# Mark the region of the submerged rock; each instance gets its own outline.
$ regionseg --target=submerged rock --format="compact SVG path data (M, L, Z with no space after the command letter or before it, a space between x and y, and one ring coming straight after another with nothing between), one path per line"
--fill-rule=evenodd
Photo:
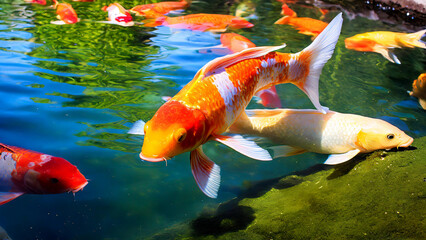
M374 239L426 239L426 137L414 140L413 147L403 151L377 151L365 157L358 157L348 163L339 165L330 169L318 167L316 172L308 175L302 174L295 174L275 181L275 185L270 183L270 190L257 198L240 197L226 203L221 204L218 209L202 216L188 224L183 224L168 231L156 235L153 239L162 239L167 236L176 239L357 239L361 238Z

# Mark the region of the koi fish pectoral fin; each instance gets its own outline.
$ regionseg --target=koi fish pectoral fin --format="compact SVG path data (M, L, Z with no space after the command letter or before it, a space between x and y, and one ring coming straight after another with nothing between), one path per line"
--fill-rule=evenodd
M144 130L145 122L141 120L139 120L135 122L128 132L128 134L140 135L144 135Z
M388 60L393 63L400 64L402 64L401 63L395 54L391 52L386 48L382 47L377 47L379 48L375 48L374 51L380 54Z
M231 148L244 155L257 160L268 161L272 160L272 158L268 151L260 147L253 141L252 141L245 139L240 135L225 136L221 135L218 135L213 139Z
M0 192L0 205L4 204L24 194L23 192Z
M305 149L291 146L286 145L283 145L279 146L274 146L269 148L273 151L273 158L284 157L292 156L300 154L307 152Z
M208 158L203 152L201 146L190 152L190 159L191 169L196 182L198 186L205 195L212 198L216 198L217 194L220 184L220 167Z
M358 149L354 149L356 150L352 150L345 153L339 154L331 154L324 163L324 164L329 165L336 165L347 161L351 159L357 155L361 151Z
M52 24L59 25L65 25L66 23L65 22L61 20L56 20L58 21L53 21L49 22Z

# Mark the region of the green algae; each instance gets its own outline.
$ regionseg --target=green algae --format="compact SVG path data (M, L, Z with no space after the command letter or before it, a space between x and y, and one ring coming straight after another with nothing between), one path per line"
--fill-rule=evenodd
M164 239L164 237L179 239L360 239L426 239L426 136L414 141L413 147L404 151L377 151L366 156L359 157L347 163L328 169L318 168L311 174L297 174L274 180L272 185L268 182L269 191L260 190L263 194L257 197L240 197L220 205L216 211L211 211L203 214L188 225L182 224L167 231L156 235L153 239Z

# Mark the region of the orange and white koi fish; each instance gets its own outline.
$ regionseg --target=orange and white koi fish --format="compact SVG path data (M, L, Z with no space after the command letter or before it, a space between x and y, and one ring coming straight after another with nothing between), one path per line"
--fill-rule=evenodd
M53 21L50 23L59 25L66 24L72 24L80 21L80 20L77 16L77 14L73 8L71 4L67 3L58 3L57 0L53 0L54 4L54 8L56 8L57 18L60 20L58 21Z
M166 16L158 18L154 21L149 22L144 25L150 27L160 26L160 25L178 29L187 29L199 31L208 31L223 32L227 30L227 28L239 29L242 28L250 28L254 26L254 25L243 18L237 17L231 15L213 14L207 14L202 13L198 14L191 14L183 16L175 17L168 17Z
M426 48L425 42L419 40L426 34L426 28L425 30L419 31L415 33L410 33L410 34L385 31L368 32L366 33L356 35L345 39L345 44L346 48L358 51L369 52L374 52L379 53L387 59L393 63L400 64L400 62L396 55L389 51L389 49L406 47L411 48L418 47L422 48Z
M296 17L284 16L275 22L275 24L281 24L290 25L296 28L301 34L310 35L314 38L323 31L328 24L327 23L320 20L310 18L306 17Z
M249 48L239 52L214 59L198 71L193 80L172 98L161 106L149 122L145 123L140 119L128 133L145 135L144 141L140 155L140 159L152 162L164 161L185 152L190 152L190 161L193 175L200 189L209 197L216 197L220 182L220 167L208 158L202 151L202 145L211 140L220 142L249 157L259 160L272 160L270 154L264 149L239 135L233 136L226 136L222 135L247 106L255 93L276 84L293 83L305 92L311 100L316 108L325 113L325 109L319 104L318 87L319 76L324 65L332 55L339 36L343 19L340 13L319 36L306 48L296 54L280 53L275 51L286 46Z
M119 25L124 26L133 26L134 24L133 19L129 12L123 7L118 3L113 3L108 6L105 6L101 9L108 12L108 22L105 23L110 23Z
M176 2L168 1L156 3L140 5L136 6L131 9L130 8L130 12L134 13L139 16L143 16L146 18L155 18L159 16L157 15L164 15L172 11L183 10L187 8L191 4L191 0L182 0L178 2Z
M79 171L76 167L64 159L57 157L3 144L0 143L0 205L8 202L26 193L35 194L52 194L68 192L77 192L87 185L87 180Z
M326 154L331 154L324 164L329 164L331 165L343 163L351 159L359 153L366 153L381 149L389 149L397 147L409 147L414 140L398 128L383 120L351 114L346 114L330 111L324 114L316 110L272 109L246 110L247 115L243 113L228 130L229 133L246 134L251 134L271 139L273 142L284 145L273 147L274 157L282 157L295 155L307 152L312 152Z
M42 5L46 5L47 1L46 3L46 0L23 0L28 3L33 3Z
M418 77L419 78L414 80L412 86L413 86L413 90L414 91L410 92L410 96L413 96L418 98L419 99L419 103L422 107L422 108L426 110L426 73L423 73Z

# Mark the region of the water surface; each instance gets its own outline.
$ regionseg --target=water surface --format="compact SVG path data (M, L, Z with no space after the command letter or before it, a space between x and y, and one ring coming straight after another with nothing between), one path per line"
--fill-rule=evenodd
M89 180L89 184L74 196L70 194L46 195L25 195L0 207L0 223L13 239L142 239L174 224L194 218L204 209L230 199L252 182L278 177L323 162L327 156L312 153L266 162L252 160L218 143L209 142L204 148L205 153L221 167L222 179L218 199L209 199L199 190L191 173L188 153L180 155L165 163L141 162L138 157L143 138L126 134L129 127L138 119L149 120L163 103L162 96L173 96L188 82L202 66L219 55L198 53L197 49L219 45L219 34L171 29L167 27L148 28L138 25L129 28L95 22L105 20L107 14L100 9L112 1L98 1L90 3L71 2L82 21L72 25L53 25L49 22L55 19L55 11L45 6L32 5L19 1L0 0L0 142L62 157L76 165ZM397 126L413 137L425 136L425 112L419 106L416 100L408 95L413 80L425 70L425 51L421 49L399 49L395 51L402 63L398 65L389 62L379 54L350 51L344 47L344 38L363 32L381 30L401 31L405 28L359 17L352 20L345 18L342 33L333 56L325 66L320 81L320 99L322 104L336 111L384 119ZM282 52L298 52L311 43L310 37L300 34L290 26L272 25L280 16L280 2L272 1L255 1L258 19L251 20L256 27L234 31L245 36L258 45L279 45L285 42L287 46ZM287 84L276 87L286 108L313 108L307 97L294 86ZM185 13L232 13L236 6L229 7L222 1L198 1ZM300 16L321 17L318 10L297 5L293 7ZM127 0L120 2L126 9L135 6L138 2ZM331 11L323 20L329 22L339 12ZM254 100L249 108L261 108Z

